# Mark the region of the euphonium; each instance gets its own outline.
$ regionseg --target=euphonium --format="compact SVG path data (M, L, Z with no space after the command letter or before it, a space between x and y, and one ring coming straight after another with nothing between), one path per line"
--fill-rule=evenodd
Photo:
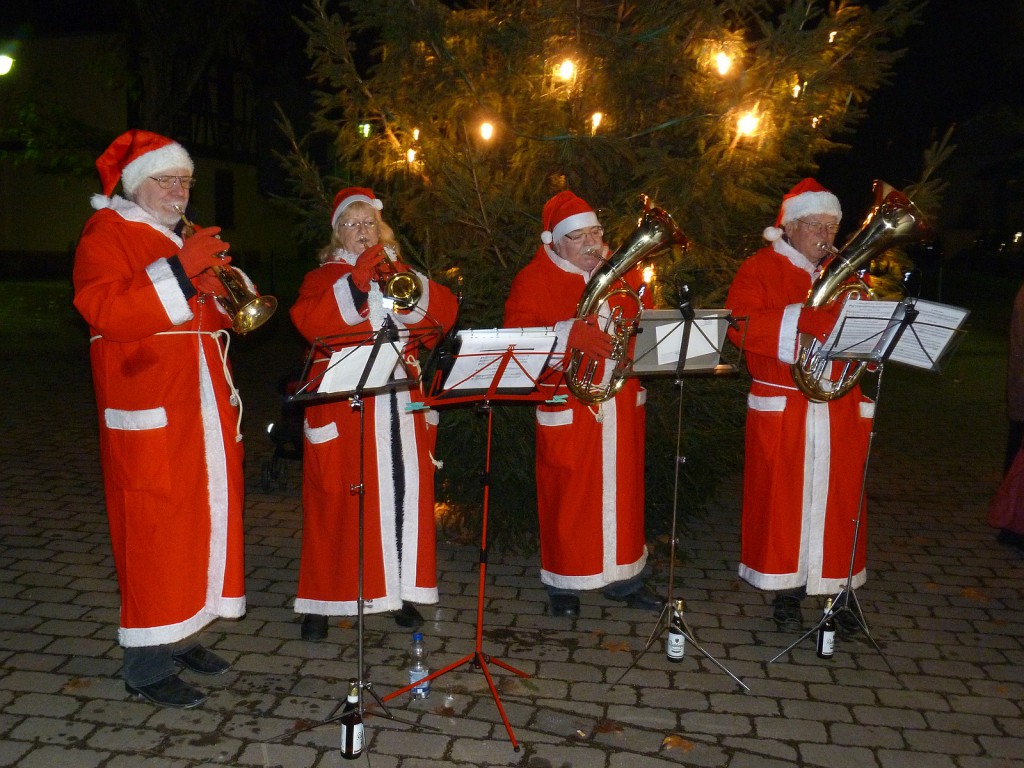
M422 285L416 274L411 271L399 271L391 257L387 247L385 247L383 265L377 269L376 279L385 298L389 298L394 302L396 311L401 312L407 312L414 308L422 295Z
M921 212L905 195L884 182L876 180L873 185L875 202L860 228L839 251L821 242L819 247L835 255L812 286L805 307L820 307L850 298L873 300L876 295L857 274L867 268L871 260L891 248L924 241L930 237L930 230ZM820 354L822 344L812 336L804 334L800 337L796 363L791 365L792 376L798 389L812 401L824 402L839 398L852 389L866 370L868 361L833 363Z
M216 296L218 300L232 318L232 329L241 336L261 326L273 315L277 307L277 299L273 296L261 296L241 272L228 265L212 266L213 271L227 291L227 296ZM175 206L183 222L182 238L185 239L191 236L197 228L195 224L187 218L183 208Z
M597 267L586 286L577 308L576 319L583 319L594 313L613 296L622 296L636 308L629 316L622 306L610 307L610 314L602 328L613 337L612 356L605 364L613 366L610 376L604 376L604 381L595 383L594 379L600 361L590 361L584 370L580 371L583 354L579 349L570 349L571 355L565 373L566 386L575 397L586 404L597 404L608 400L615 396L624 384L629 365L629 341L639 324L642 307L640 296L628 284L623 276L641 260L676 245L686 246L687 240L667 212L660 208L650 206L648 198L643 196L644 213L634 231L606 261Z

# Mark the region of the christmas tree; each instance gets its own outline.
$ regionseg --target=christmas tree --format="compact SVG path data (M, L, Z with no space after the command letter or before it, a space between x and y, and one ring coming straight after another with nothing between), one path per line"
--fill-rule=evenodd
M883 85L899 53L894 47L900 35L920 18L919 0L823 3L812 0L562 0L451 2L428 0L349 0L336 5L316 0L303 24L318 89L312 136L293 137L294 152L285 159L295 181L296 199L321 242L331 195L343 184L371 185L386 202L388 218L400 235L404 259L463 293L462 328L498 327L510 282L538 246L542 204L558 190L570 188L597 208L612 248L636 228L641 193L672 214L691 245L654 263L656 296L671 305L679 285L688 284L697 306L719 307L740 259L760 244L760 231L775 218L781 196L798 178L815 173L818 159L835 150L863 118L870 94ZM686 464L689 499L705 498L718 468L727 468L741 452L742 399L736 386L696 384L688 390L686 443L701 455ZM648 443L650 510L667 509L669 501L657 488L671 489L671 446L676 424L672 389L653 382ZM514 413L497 426L507 484L521 489L503 498L497 482L493 503L532 511L529 414ZM445 417L460 434L444 459L472 474L483 451L464 437L470 416ZM446 467L445 494L454 502L462 492ZM480 494L471 486L462 498Z

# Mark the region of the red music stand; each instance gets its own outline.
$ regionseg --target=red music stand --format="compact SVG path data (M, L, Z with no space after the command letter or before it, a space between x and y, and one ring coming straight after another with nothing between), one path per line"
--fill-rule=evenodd
M487 665L492 663L521 677L530 677L527 673L485 653L482 647L484 603L487 557L487 533L489 502L491 445L493 411L490 406L492 401L515 402L539 402L548 400L549 396L537 391L537 381L518 358L515 343L510 343L503 351L476 352L460 355L464 359L479 361L481 367L474 367L470 374L454 382L448 381L448 388L442 391L442 373L437 373L425 405L433 407L478 403L487 415L487 435L483 479L482 533L479 566L476 637L474 651L446 666L383 697L387 701L411 690L422 682L432 680L471 662L482 670L515 752L520 750ZM513 373L520 382L525 378L530 382L531 390L523 393L521 385L515 391L501 391L505 373ZM481 375L490 376L486 390L472 389L472 381L481 379ZM543 356L540 368L550 354L550 348L546 351L518 352L518 355Z

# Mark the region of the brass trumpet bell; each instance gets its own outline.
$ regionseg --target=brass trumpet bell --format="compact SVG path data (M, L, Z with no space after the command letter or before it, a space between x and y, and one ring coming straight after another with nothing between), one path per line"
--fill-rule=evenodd
M239 271L228 265L211 267L226 290L227 296L217 296L218 301L232 318L232 330L240 335L247 334L264 324L276 311L278 303L274 296L264 296L259 294L254 285ZM196 231L196 224L189 220L181 207L175 206L183 222L182 238L186 239Z

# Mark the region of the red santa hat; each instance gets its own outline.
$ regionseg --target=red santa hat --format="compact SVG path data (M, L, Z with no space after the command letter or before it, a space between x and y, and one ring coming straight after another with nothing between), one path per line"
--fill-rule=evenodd
M95 162L101 181L104 195L111 197L119 179L126 195L131 197L146 177L168 170L187 168L190 174L194 168L192 159L181 145L166 137L145 130L131 130L117 137Z
M838 198L813 178L805 178L798 183L784 196L775 225L764 230L762 236L771 243L782 237L784 224L809 215L834 215L838 222L843 216Z
M545 229L541 234L541 239L546 245L556 241L566 234L579 229L587 227L600 226L600 222L592 208L582 199L570 191L563 191L550 198L542 210L542 223Z
M383 203L375 195L371 189L359 187L348 187L339 191L334 198L331 225L333 229L344 210L355 202L362 202L367 204L378 211L382 211Z

